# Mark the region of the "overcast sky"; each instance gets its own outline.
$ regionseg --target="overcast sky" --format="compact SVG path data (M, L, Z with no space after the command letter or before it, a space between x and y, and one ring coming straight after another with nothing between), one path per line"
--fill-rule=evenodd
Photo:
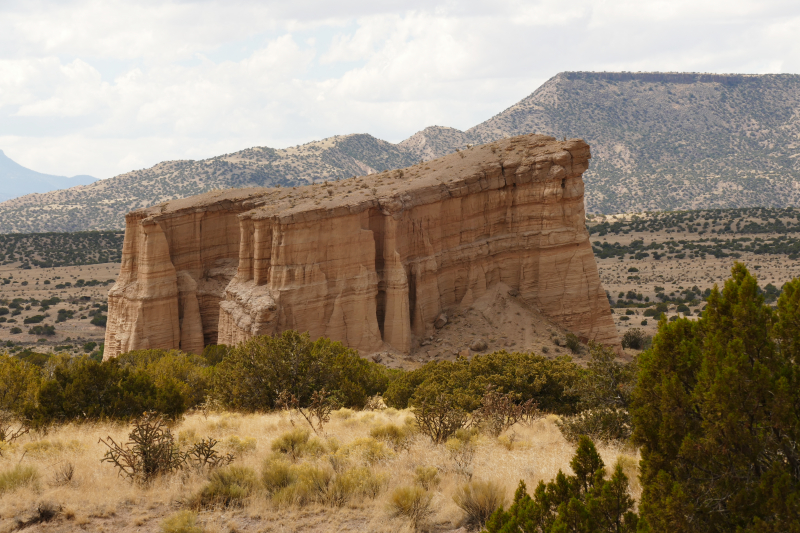
M395 143L432 124L466 129L498 113L529 94L550 77L564 70L695 71L747 73L799 73L800 65L800 3L796 0L677 0L465 1L291 0L225 1L0 0L0 147L10 158L37 171L65 175L90 174L101 179L169 159L199 159L254 146L285 147L338 134L366 132Z

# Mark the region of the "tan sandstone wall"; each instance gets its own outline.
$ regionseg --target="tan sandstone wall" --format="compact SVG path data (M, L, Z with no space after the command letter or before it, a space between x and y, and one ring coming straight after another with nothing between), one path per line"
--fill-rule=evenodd
M556 323L586 339L617 346L618 341L605 294L601 286L584 223L583 180L590 156L588 145L579 140L560 142L548 137L532 135L509 139L392 173L363 177L323 186L226 192L222 200L205 195L153 211L135 212L128 216L121 277L110 293L106 357L136 348L155 347L200 351L203 343L235 344L253 336L295 329L338 340L366 354L389 348L408 354L421 339L431 334L438 314L456 307L467 307L499 282L508 286Z

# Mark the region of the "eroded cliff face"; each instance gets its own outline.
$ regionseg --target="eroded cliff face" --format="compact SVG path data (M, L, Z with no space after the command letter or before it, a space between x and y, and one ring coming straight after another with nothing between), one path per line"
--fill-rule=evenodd
M234 344L255 336L295 329L339 340L365 354L388 349L408 354L433 332L435 319L444 311L467 308L500 283L555 323L585 339L617 346L618 341L606 295L601 286L584 223L583 178L590 156L589 147L581 140L561 141L531 134L481 146L402 170L293 189L249 189L211 193L128 214L121 276L110 292L105 357L112 357L135 348L175 348L199 353L206 343Z

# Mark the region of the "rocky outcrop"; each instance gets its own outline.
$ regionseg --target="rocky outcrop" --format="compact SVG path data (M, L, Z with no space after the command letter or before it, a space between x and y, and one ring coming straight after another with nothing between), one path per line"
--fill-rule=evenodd
M130 349L173 348L199 352L206 343L234 344L254 336L296 329L338 340L365 353L388 349L408 353L433 332L440 315L456 308L466 308L500 283L555 323L585 339L613 345L619 344L606 296L602 289L584 224L583 175L590 157L589 146L581 140L558 141L547 136L527 135L477 147L402 170L291 189L243 189L209 193L128 214L120 279L110 292L105 357L113 357Z

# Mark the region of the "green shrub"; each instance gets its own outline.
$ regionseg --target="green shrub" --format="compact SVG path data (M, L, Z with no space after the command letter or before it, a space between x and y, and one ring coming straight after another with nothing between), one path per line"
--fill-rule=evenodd
M162 387L156 385L153 378L144 371L125 366L115 358L101 363L86 356L75 358L55 356L50 378L41 381L36 392L39 402L31 417L36 425L48 424L57 421L106 418L127 419L138 416L147 411L156 411L170 417L180 416L186 409L185 401L175 382L165 381Z
M197 514L194 512L186 510L174 514L166 519L161 524L160 529L161 533L203 533L204 529L197 524Z
M249 468L236 466L230 466L225 468L212 471L208 482L195 497L194 506L199 508L218 507L238 507L243 505L243 500L250 495L256 484L256 476L253 470Z
M433 513L431 504L432 502L432 495L426 490L417 486L401 486L394 489L389 500L389 510L391 515L395 517L404 517L410 520L413 527L418 525Z
M473 481L460 486L453 495L453 500L459 508L463 510L466 516L466 522L468 526L483 527L491 514L498 508L503 506L505 499L504 490L498 485L491 481Z
M345 407L362 407L370 397L384 391L388 383L389 373L385 367L362 358L354 351L337 342L322 337L312 342L309 335L287 330L280 335L257 337L230 349L217 367L214 389L217 397L228 407L248 411L273 409L280 391L286 391L297 398L301 407L308 406L315 391L326 390L333 394Z
M55 327L51 325L37 325L30 328L28 333L32 335L39 335L50 336L55 335Z
M202 356L208 365L214 366L220 363L228 353L229 347L225 345L208 345L204 348Z
M537 354L500 351L491 354L477 355L471 359L461 358L455 361L436 361L428 363L416 370L400 374L390 383L384 396L387 406L401 409L427 402L431 404L442 394L451 399L456 407L466 412L471 412L480 407L482 399L488 386L505 393L513 393L521 402L532 398L541 410L560 413L574 412L579 398L572 391L583 370L566 355L551 359Z
M446 441L457 431L465 426L469 418L467 413L459 407L451 395L441 394L431 399L425 398L419 399L415 396L411 401L415 403L413 409L419 431L429 437L434 444L440 444ZM424 390L424 384L419 388Z
M16 357L0 354L0 412L10 412L17 416L21 416L32 409L36 400L35 393L41 378L41 374L35 366Z
M640 328L633 328L627 331L626 331L622 338L621 343L624 348L628 348L640 350L646 348L650 341L650 340Z
M583 346L578 337L571 333L566 334L566 346L572 353L577 354L582 351Z
M27 486L37 488L40 477L38 471L32 466L18 464L11 469L0 472L0 495L7 492L11 492L19 488Z
M155 386L162 390L178 390L183 410L190 409L200 405L211 391L211 382L214 368L209 367L203 357L174 350L165 350L153 349L133 351L120 355L117 359L117 363L123 368L127 368L150 376Z

